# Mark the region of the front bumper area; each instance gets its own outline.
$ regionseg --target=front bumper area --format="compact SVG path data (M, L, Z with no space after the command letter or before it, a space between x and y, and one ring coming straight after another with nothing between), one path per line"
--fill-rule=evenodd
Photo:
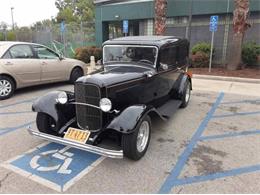
M82 150L90 152L104 156L112 158L123 158L123 151L121 150L111 150L95 146L87 144L83 144L72 141L55 136L44 133L38 132L40 131L35 131L29 126L27 129L30 134L37 137L41 138L45 140L61 144L69 146Z

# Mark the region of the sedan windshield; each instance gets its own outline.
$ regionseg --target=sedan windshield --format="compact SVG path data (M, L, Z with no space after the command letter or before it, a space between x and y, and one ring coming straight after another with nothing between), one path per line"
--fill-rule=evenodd
M133 45L129 46L123 45L106 45L108 46L104 46L103 55L103 60L104 64L111 63L118 63L116 62L129 63L134 62L152 66L155 65L157 56L157 48L152 46L137 46Z

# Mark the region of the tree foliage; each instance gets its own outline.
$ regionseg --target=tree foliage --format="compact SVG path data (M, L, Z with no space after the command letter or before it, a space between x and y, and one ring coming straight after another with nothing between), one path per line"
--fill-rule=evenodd
M93 0L56 0L55 5L59 11L56 19L59 24L61 21L65 21L66 23L70 23L74 22L79 23L82 21L84 22L88 21L92 21L94 18L94 7Z

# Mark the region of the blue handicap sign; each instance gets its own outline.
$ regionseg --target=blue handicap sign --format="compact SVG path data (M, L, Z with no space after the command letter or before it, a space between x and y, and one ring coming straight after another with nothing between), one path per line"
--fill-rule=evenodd
M66 21L62 21L60 24L60 30L62 33L65 32L66 27L65 22Z
M216 15L212 16L210 18L210 31L212 32L216 32L217 30L218 23L219 17Z
M46 181L53 184L51 186L56 186L55 190L61 191L65 190L69 188L68 183L73 183L73 182L79 174L86 170L96 161L101 157L98 155L84 151L73 148L59 144L53 143L44 146L36 149L33 151L24 155L10 163L12 166L32 175L36 176L36 178L39 178L39 184L42 181ZM41 184L45 185L44 183Z
M123 33L126 33L127 35L129 26L129 21L127 20L123 20Z

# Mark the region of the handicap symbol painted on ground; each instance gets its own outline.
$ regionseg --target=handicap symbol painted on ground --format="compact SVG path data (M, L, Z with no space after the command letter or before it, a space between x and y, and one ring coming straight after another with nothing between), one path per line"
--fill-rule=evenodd
M98 155L80 150L59 144L54 143L50 143L38 147L26 153L15 158L10 160L3 164L3 166L39 183L60 192L66 191L70 187L77 181L91 170L101 162L105 158Z

